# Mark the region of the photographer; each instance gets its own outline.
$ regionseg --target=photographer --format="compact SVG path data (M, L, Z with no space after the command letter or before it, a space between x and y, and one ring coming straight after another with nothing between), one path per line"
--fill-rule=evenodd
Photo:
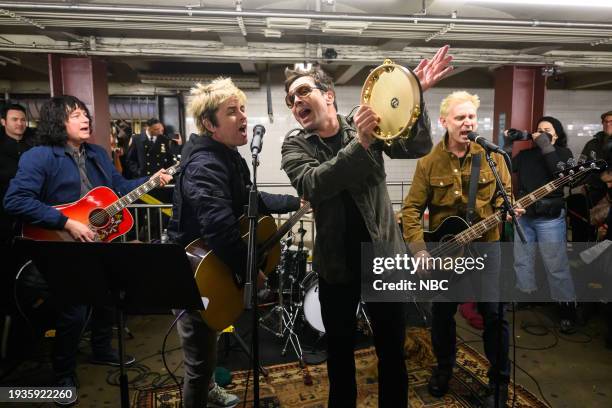
M538 201L528 208L526 214L518 220L525 233L526 243L521 242L519 236L515 233L514 264L518 289L525 293L532 293L537 290L534 267L537 247L540 252L545 268L552 298L560 304L560 332L567 334L574 332L575 293L574 284L570 272L566 250L566 218L565 203L562 190L556 190ZM559 162L565 162L573 156L567 146L567 136L560 121L552 117L543 117L538 121L537 130L532 136L535 146L518 153L513 160L513 167L518 179L518 197L524 196L553 180ZM505 134L511 141L528 139L529 135L509 129Z

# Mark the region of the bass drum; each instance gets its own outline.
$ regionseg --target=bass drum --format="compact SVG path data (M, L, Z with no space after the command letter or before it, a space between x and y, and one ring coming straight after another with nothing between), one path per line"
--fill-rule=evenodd
M321 309L319 298L319 293L318 276L316 272L312 270L302 281L301 286L304 294L303 309L304 317L307 323L315 330L321 333L326 333L322 318ZM359 316L360 307L357 304L356 316Z
M319 293L318 276L316 272L312 271L302 281L301 286L304 292L303 311L306 322L314 329L321 333L325 333L325 328L322 319L321 308L319 298Z

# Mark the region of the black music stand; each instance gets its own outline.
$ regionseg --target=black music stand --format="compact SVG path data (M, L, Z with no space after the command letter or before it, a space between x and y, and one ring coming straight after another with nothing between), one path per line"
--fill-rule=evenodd
M204 308L190 265L183 247L172 244L116 243L92 243L20 240L15 244L31 256L34 263L47 281L51 292L58 303L116 307L119 337L120 379L121 407L129 408L129 394L127 378L124 365L124 326L123 313L127 308L135 306L157 307L171 309L181 309L200 310Z

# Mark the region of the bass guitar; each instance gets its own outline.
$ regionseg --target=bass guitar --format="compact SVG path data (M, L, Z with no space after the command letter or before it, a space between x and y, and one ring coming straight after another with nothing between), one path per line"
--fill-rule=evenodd
M159 176L151 179L120 198L110 188L103 186L97 187L91 190L83 197L76 202L60 205L54 207L67 217L88 225L90 229L96 233L95 241L104 242L109 242L129 232L134 224L133 217L126 207L151 190L160 186ZM53 230L30 224L24 224L22 231L22 237L37 240L64 241L75 241L66 230ZM165 171L172 176L178 171L180 163L176 163Z
M451 216L445 219L435 230L424 232L424 237L426 242L436 243L429 252L431 257L438 257L455 256L461 253L469 243L479 238L502 222L502 212L499 211L471 226L462 218L458 216ZM513 208L526 208L563 186L570 183L582 179L588 172L606 169L606 162L602 160L585 162L556 174L558 178L546 184L516 201Z
M186 247L186 252L191 264L200 294L205 300L205 310L201 311L202 318L209 327L217 331L221 331L231 325L240 315L244 309L243 300L243 288L236 284L232 271L205 244L202 239L196 239ZM269 216L263 216L258 219L256 243L258 247L259 260L264 255L259 267L266 276L275 268L280 259L281 253L280 240L310 208L310 204L306 203L283 224L278 229L273 218ZM245 215L238 220L241 235L244 240L248 242L248 219Z

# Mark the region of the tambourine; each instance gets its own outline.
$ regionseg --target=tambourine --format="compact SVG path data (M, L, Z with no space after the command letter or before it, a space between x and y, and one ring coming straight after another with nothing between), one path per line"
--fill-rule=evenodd
M369 105L380 118L380 122L374 130L374 137L389 143L397 138L408 138L412 127L418 119L422 111L422 90L419 81L416 76L410 69L394 63L386 58L383 64L371 71L363 86L361 94L361 103Z

